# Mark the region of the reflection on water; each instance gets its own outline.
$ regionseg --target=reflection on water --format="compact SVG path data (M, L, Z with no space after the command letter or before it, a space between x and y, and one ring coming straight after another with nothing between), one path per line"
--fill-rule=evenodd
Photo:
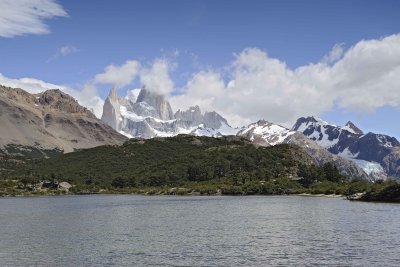
M104 195L98 196L36 197L32 198L0 198L0 265L30 265L61 266L92 265L141 266L145 265L198 266L210 266L320 265L397 266L400 259L400 205L352 202L339 199L327 198L287 196L231 197L191 197Z

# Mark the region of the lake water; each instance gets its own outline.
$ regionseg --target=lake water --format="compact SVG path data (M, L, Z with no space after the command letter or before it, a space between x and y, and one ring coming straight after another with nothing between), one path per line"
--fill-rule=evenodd
M318 266L400 266L400 205L396 204L352 202L336 198L285 196L230 197L226 196L194 197L108 195L94 196L35 197L31 198L0 198L0 266L22 266L26 265L43 266L232 266Z

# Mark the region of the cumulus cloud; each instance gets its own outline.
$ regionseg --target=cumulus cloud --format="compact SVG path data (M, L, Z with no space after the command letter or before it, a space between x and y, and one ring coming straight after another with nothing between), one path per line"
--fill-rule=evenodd
M63 8L63 7L54 0L0 0L0 37L4 37L8 38L28 34L48 34L50 31L44 20L56 17L64 17L68 16L67 12Z
M170 70L175 67L168 60L164 59L156 59L152 65L148 68L143 68L140 73L140 80L143 85L149 90L162 94L168 95L174 89L174 84L170 76Z
M88 108L93 111L96 116L100 118L102 114L104 102L99 96L96 88L90 84L86 84L82 90L77 90L65 85L59 85L46 82L38 79L30 78L24 78L16 79L10 78L5 76L0 73L0 84L6 86L14 88L20 88L34 94L42 92L46 90L53 89L59 89L75 98L79 103L79 104Z
M130 84L136 77L139 73L141 64L135 60L129 60L120 66L112 64L105 67L104 72L99 74L95 75L94 82L102 84L110 84L118 88Z
M361 41L345 50L342 44L335 45L320 62L304 65L294 69L289 67L284 61L271 57L264 51L257 48L248 48L235 55L232 61L221 71L209 69L192 74L183 89L174 91L174 83L170 76L176 65L165 59L156 59L151 65L144 65L135 60L130 60L121 65L109 65L80 91L65 87L65 91L78 99L81 104L94 109L97 116L101 116L103 100L98 97L95 85L98 83L111 84L117 87L122 87L131 84L137 79L150 90L169 95L173 109L186 109L191 106L198 105L204 110L215 110L228 119L233 126L241 126L260 119L264 119L290 127L299 116L318 115L336 108L346 111L361 113L370 112L385 106L400 107L400 33L379 39ZM48 88L61 87L31 78L9 79L0 74L0 83L5 83L13 87L20 87L36 92ZM135 98L138 90L129 92L128 97Z
M184 108L197 103L206 110L216 110L229 119L233 124L240 125L262 118L288 126L298 117L311 114L318 115L337 107L345 110L357 112L368 112L387 105L396 107L400 106L399 86L400 82L400 35L396 34L377 40L362 40L344 52L343 45L335 45L331 51L318 63L305 65L295 69L291 69L281 60L269 57L267 53L257 48L248 48L239 53L229 65L230 80L225 81L217 71L210 71L194 74L185 87L182 94L172 97L171 102L174 108Z

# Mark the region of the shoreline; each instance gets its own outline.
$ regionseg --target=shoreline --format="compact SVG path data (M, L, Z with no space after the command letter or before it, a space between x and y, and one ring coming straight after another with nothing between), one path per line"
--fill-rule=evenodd
M180 194L164 193L152 193L146 192L142 193L128 192L110 192L105 192L71 193L49 194L32 194L30 193L26 194L8 195L4 195L0 196L0 198L16 198L45 197L71 196L80 196L103 195L125 195L148 196L179 196L183 197L190 196L200 197L213 196L236 196L240 197L247 196L289 196L312 197L339 198L346 200L346 196L342 195L330 194L317 194L305 193L283 194L226 194L220 193L208 194L201 194L200 192Z
M164 196L190 197L194 196L197 197L218 196L222 197L227 196L241 197L252 196L295 196L299 197L324 198L333 198L345 200L354 202L375 203L400 204L400 202L396 201L387 201L355 199L351 199L347 196L343 195L329 194L315 194L307 193L285 194L223 194L186 194L153 194L139 193L109 192L103 192L99 193L93 192L95 193L79 193L57 194L34 194L12 195L4 195L0 196L0 203L2 198L8 198L6 199L17 198L52 197L56 197L71 196L69 197L78 196L90 196L95 195L106 196L121 195L144 196Z

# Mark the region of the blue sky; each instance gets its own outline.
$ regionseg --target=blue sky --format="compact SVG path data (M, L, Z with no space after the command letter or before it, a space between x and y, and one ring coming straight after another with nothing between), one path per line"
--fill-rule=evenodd
M237 67L232 67L245 49L255 49L262 54L252 53L246 54L248 59L253 55L266 56L266 62L270 59L277 59L290 70L294 71L300 67L319 63L336 44L343 50L338 59L330 62L331 67L349 49L363 40L380 40L384 37L398 34L400 30L400 1L158 1L99 0L95 1L58 1L59 7L67 14L57 13L55 7L49 7L53 15L46 19L38 18L50 29L47 34L26 33L0 37L0 74L11 79L30 77L54 84L66 85L78 91L93 80L96 75L105 71L106 66L123 64L128 60L138 61L143 68L150 68L157 59L167 60L169 77L173 83L172 89L167 90L171 97L190 90L188 83L199 73L206 72L205 80L211 80L211 74L216 74L227 85L232 78L238 80L236 71L242 71L247 62ZM350 119L367 131L383 132L400 138L400 127L397 122L400 114L397 101L390 101L390 94L400 94L399 82L394 85L398 87L392 89L381 103L365 110L361 108L352 109L352 104L363 106L359 102L342 103L343 94L334 99L325 100L333 104L315 109L304 109L335 124L343 124ZM204 102L207 109L214 108L238 123L253 120L257 117L281 123L290 123L299 112L278 116L274 114L283 113L278 109L290 105L290 102L280 105L268 102L264 105L277 107L266 112L256 112L263 109L261 101L253 113L245 112L236 118L233 114L236 110L220 103ZM101 98L105 99L112 84L95 83L96 91ZM140 78L135 78L132 82L123 85L120 94L124 95L126 90L141 86ZM379 91L385 80L380 77L373 85ZM194 96L174 101L178 107L180 102L195 99L196 93ZM387 71L398 67L398 62L390 62ZM255 85L253 92L263 94L262 90L257 91L260 85ZM229 94L230 90L224 91L219 94ZM251 108L248 103L242 109ZM316 102L326 101L320 97ZM18 4L11 7L18 10ZM47 0L43 2L55 3L51 0ZM233 105L241 105L240 100ZM356 62L364 62L361 58ZM241 87L236 90L246 90ZM265 87L268 92L268 83Z

